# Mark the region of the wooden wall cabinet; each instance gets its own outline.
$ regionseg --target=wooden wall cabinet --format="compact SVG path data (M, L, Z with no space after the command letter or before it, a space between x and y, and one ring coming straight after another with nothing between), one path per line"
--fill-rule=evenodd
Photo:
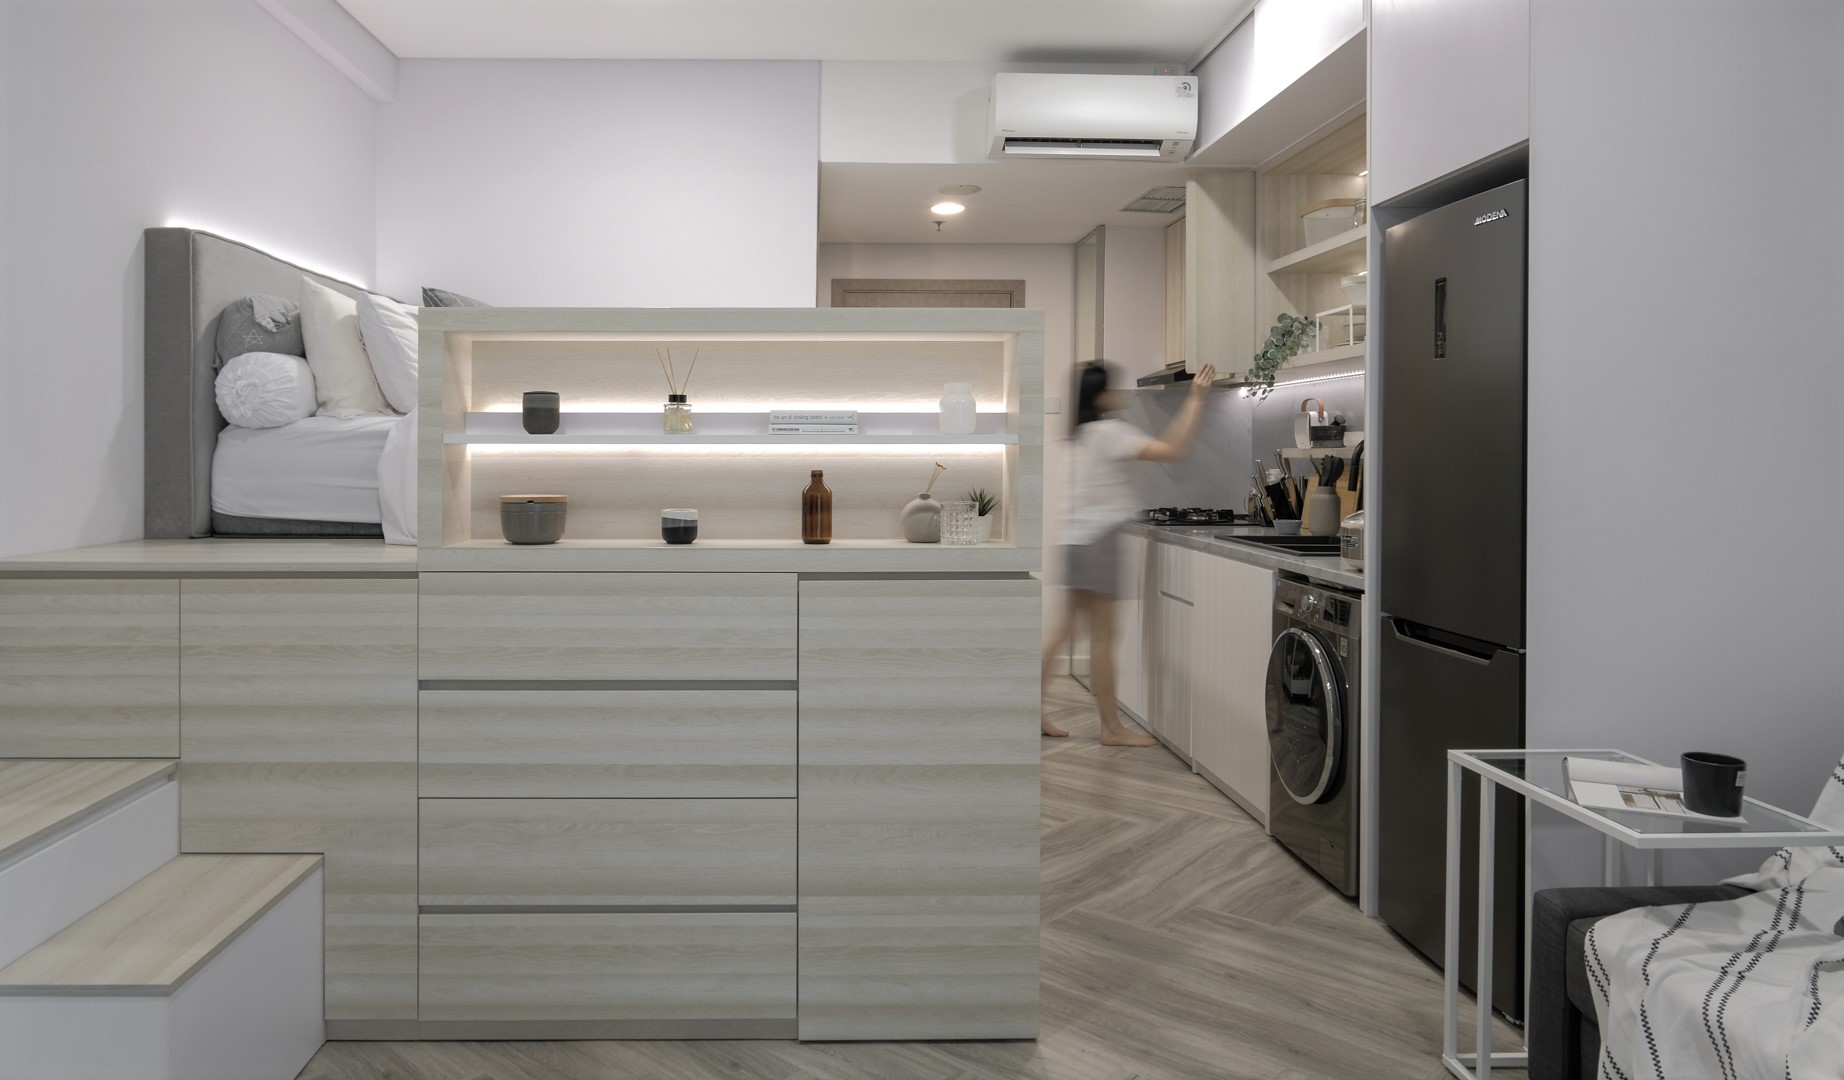
M416 882L417 583L410 579L189 579L176 583L181 589L181 850L191 853L324 853L326 873L326 1014L329 1020L412 1019L417 1013Z
M176 757L179 752L179 582L173 580L91 579L0 579L0 757Z
M1041 586L1033 579L976 580L808 580L801 582L800 951L800 1038L805 1039L1026 1039L1037 1034L1040 804L1039 773Z

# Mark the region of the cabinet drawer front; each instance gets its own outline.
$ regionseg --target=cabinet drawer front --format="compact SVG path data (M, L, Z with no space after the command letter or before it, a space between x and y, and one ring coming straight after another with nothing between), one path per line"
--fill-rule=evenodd
M682 799L423 799L420 804L420 902L426 906L565 906L588 907L778 906L795 904L795 800Z
M421 575L421 678L467 680L567 679L580 680L792 680L796 671L797 581L793 574L540 573L436 573Z
M51 580L0 580L0 757L177 757L179 725L178 581L168 580Z
M544 691L425 691L420 694L419 785L424 797L575 798L644 798L794 797L796 790L796 691Z
M796 916L790 913L527 913L523 914L425 915L420 920L420 1019L425 1020L509 1021L532 1020L749 1020L794 1018L796 993Z

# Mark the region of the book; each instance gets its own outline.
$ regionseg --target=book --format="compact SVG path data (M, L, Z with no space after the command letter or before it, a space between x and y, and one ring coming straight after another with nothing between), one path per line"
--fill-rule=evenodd
M1740 817L1719 817L1693 812L1684 806L1682 773L1679 768L1565 756L1562 766L1571 798L1580 805L1593 809L1735 823L1743 822Z
M772 430L780 426L824 425L829 426L850 426L855 429L859 422L859 414L854 410L770 410L769 421Z

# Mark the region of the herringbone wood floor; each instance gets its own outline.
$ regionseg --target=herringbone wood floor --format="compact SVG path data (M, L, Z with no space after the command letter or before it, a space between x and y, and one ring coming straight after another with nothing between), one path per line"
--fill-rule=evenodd
M1099 747L1092 699L1073 680L1055 680L1046 710L1073 738L1045 741L1043 804L1042 1014L1040 1039L1033 1043L554 1042L328 1043L302 1073L302 1080L1003 1080L1430 1080L1446 1075L1438 1062L1440 984L1437 972L1265 836L1259 825L1165 750ZM1507 1028L1498 1034L1503 1050L1519 1041Z

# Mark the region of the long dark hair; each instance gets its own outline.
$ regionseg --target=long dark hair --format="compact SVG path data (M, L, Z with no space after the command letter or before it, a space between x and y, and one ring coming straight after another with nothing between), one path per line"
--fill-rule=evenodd
M1098 403L1100 395L1108 389L1111 374L1108 366L1104 361L1096 360L1078 365L1076 372L1075 408L1073 429L1102 418Z

